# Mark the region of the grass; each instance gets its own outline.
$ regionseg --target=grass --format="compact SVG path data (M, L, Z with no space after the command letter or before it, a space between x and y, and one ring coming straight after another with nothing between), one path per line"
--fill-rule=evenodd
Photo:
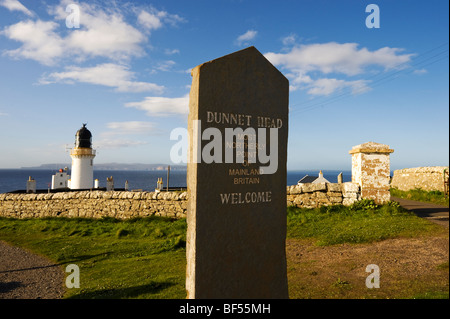
M414 237L435 232L441 229L425 220L421 219L404 209L394 202L381 206L375 205L373 201L369 200L362 200L349 207L336 205L312 209L308 209L291 207L288 208L288 224L287 237L300 239L309 238L315 239L316 245L322 246L346 243L368 243L396 237Z
M405 199L413 200L423 202L431 203L440 205L449 206L449 196L440 191L427 191L420 189L415 189L407 191L402 191L395 188L391 188L390 192L392 196L393 196Z
M152 217L121 221L110 218L98 219L65 218L19 219L0 218L0 239L43 255L60 264L64 270L67 264L77 264L80 269L80 289L67 289L66 298L149 298L182 299L186 297L185 286L186 256L185 244L187 227L185 219L176 220L160 217ZM316 245L333 245L341 243L368 243L389 238L404 237L414 237L438 232L439 227L415 216L394 203L377 207L372 201L361 201L350 207L334 206L310 209L287 208L288 238L308 238L314 240ZM351 285L339 278L333 286L351 290ZM448 269L448 263L439 267Z
M159 217L123 221L107 218L100 220L53 218L17 220L0 218L0 239L31 250L46 256L64 267L69 264L77 264L80 269L81 289L69 289L66 298L185 298L184 280L185 266L185 242L186 224L185 220L175 220Z
M410 299L449 299L449 292L447 291L428 291L430 292L426 292L419 294L415 295Z

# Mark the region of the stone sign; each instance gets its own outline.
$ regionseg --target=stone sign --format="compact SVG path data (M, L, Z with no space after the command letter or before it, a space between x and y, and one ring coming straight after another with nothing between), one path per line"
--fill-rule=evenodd
M256 48L251 47L198 66L192 70L192 83L190 95L188 124L189 138L189 155L187 179L189 197L187 217L187 257L186 286L188 298L288 298L285 246L286 230L286 165L287 155L289 82Z

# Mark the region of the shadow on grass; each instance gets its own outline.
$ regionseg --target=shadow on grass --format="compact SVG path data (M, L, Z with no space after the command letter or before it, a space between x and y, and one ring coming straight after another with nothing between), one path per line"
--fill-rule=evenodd
M96 260L97 262L102 260L107 259L112 252L101 252L103 253L89 255L85 255L66 257L65 255L61 255L57 257L57 262L59 262L59 264L67 264L74 263L90 259L101 256L105 257L104 258L100 258Z
M154 294L159 292L169 287L174 285L174 283L168 282L151 282L151 283L144 285L137 286L124 288L110 289L97 290L93 291L82 292L73 296L72 296L67 299L113 299L132 298L137 297L144 294Z
M14 290L20 287L21 287L25 286L20 282L15 281L11 282L5 282L7 283L0 282L0 299L2 299L1 296L2 293L6 293Z

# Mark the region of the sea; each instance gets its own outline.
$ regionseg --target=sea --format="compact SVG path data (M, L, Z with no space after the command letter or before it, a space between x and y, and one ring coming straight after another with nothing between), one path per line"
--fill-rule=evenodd
M162 170L158 171L154 170L147 170L143 171L133 170L94 170L94 179L99 179L99 187L106 187L106 177L114 177L114 185L116 189L125 188L125 182L128 181L130 190L154 191L157 185L158 178L162 178L164 183L164 187L166 187L167 171ZM36 188L45 190L51 187L51 183L52 175L56 173L56 170L36 169L0 169L0 193L4 193L19 190L25 190L27 181L30 176L36 181ZM169 187L182 188L186 187L186 170L171 170L169 177ZM306 175L313 176L318 176L319 171L303 170L287 171L287 185L295 185L302 178ZM332 183L336 183L338 174L343 172L343 182L351 182L351 171L345 170L341 171L337 170L323 170L323 174L326 179Z

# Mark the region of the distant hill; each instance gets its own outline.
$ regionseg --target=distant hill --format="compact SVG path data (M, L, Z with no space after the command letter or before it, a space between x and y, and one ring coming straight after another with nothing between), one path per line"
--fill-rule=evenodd
M55 163L51 164L43 164L39 166L26 167L22 167L19 169L24 169L31 170L35 169L36 170L57 170L66 167L70 168L71 166L71 164L67 163Z
M94 164L94 170L146 170L150 171L161 170L167 170L167 164L151 164L133 163L127 164L129 163L100 163L98 164ZM29 169L44 170L57 170L66 167L70 168L72 164L64 163L54 163L52 164L41 164L40 166L28 167L21 167L21 169L26 169L31 170ZM188 166L182 165L170 165L171 170L186 170Z

